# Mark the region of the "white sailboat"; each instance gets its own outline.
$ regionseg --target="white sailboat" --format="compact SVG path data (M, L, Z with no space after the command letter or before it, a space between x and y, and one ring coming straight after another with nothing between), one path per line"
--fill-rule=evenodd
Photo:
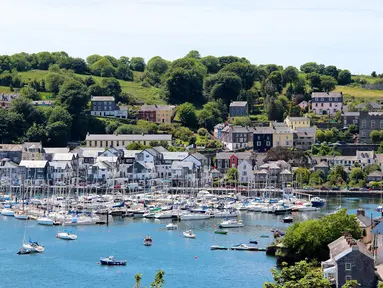
M77 235L72 233L70 230L63 229L63 231L57 233L56 238L64 240L75 240L77 239ZM65 221L64 221L62 226L64 227L65 225ZM68 199L69 197L69 192L68 194ZM64 210L66 207L65 205Z

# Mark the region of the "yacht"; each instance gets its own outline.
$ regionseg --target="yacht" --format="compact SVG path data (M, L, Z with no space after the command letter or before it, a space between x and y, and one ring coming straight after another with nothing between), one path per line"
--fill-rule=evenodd
M317 207L315 207L310 203L305 203L301 205L300 204L297 208L297 211L302 212L306 211L307 212L314 211L318 211L321 209Z
M190 214L185 214L180 216L180 220L182 221L189 220L202 220L209 219L211 215L199 213L188 213Z
M39 217L37 220L37 223L41 225L43 225L52 226L54 222L54 221L46 216L41 216L43 217Z
M19 254L27 254L36 253L40 253L44 252L45 249L43 245L42 247L37 241L33 241L29 240L27 243L23 243L23 244L18 253Z
M104 258L100 258L100 264L102 265L113 266L120 265L124 266L128 263L127 262L126 260L115 260L113 256L111 256Z
M272 210L272 213L277 214L275 215L282 214L290 213L292 209L287 205L283 204L279 204L275 206L274 206Z
M26 213L23 211L19 211L15 212L14 216L16 219L23 220L28 220L28 216L27 213Z
M233 228L244 227L244 225L241 220L226 220L219 224L219 227L222 228Z
M62 232L57 233L56 238L64 240L75 240L77 239L77 235L74 234L67 230L65 230Z
M273 213L273 210L274 206L272 205L266 205L262 207L261 210L262 213Z
M157 219L171 219L173 216L173 211L169 210L170 211L161 212L157 213L155 217Z
M166 225L166 229L169 230L177 230L178 229L178 225L173 223L168 223L170 224Z
M1 215L6 216L14 216L15 212L12 210L8 208L5 208L1 210Z
M238 213L234 211L216 211L214 212L213 213L213 217L216 218L224 218L237 217L238 215Z

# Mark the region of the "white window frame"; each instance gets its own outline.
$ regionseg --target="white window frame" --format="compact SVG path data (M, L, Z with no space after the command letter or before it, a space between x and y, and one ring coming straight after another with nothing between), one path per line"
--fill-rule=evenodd
M345 263L345 271L351 271L352 269L352 263Z
M346 283L347 281L351 281L352 279L353 278L349 275L346 275L345 279Z

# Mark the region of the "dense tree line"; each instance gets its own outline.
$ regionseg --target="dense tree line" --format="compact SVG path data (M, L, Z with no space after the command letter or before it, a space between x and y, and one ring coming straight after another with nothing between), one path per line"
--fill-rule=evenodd
M198 51L193 50L184 57L171 62L156 55L146 63L143 58L122 56L118 58L108 55L93 54L84 59L71 57L66 52L42 52L30 54L24 52L11 55L0 55L0 85L19 90L22 98L18 101L30 110L29 116L15 108L17 101L7 113L0 117L0 127L3 139L10 142L35 139L40 139L49 145L65 145L67 140L82 140L89 129L89 102L91 95L98 96L103 95L114 96L117 102L129 104L136 100L128 94L123 92L119 80L136 81L144 87L156 87L161 89L162 97L167 103L180 105L178 111L180 121L184 126L195 130L201 127L211 130L218 123L227 120L230 102L237 100L248 101L250 113L256 111L255 106L260 105L268 119L280 121L288 115L301 116L304 112L297 104L304 99L309 100L310 91L332 91L337 84L350 84L351 76L348 70L341 70L334 66L327 66L312 62L302 65L299 70L292 66L284 67L273 64L263 65L253 65L247 58L232 56L208 56L202 57ZM47 92L55 101L56 109L62 109L69 117L53 121L48 114L52 108L36 108L31 104L30 100L40 100L43 92ZM117 132L122 133L145 132L149 128L126 123L123 127L104 127L104 132ZM28 78L18 73L34 69L49 70L43 77ZM232 123L249 123L250 119L237 119ZM8 131L13 124L22 128L15 131ZM133 71L141 72L134 75ZM92 76L99 76L104 78L96 78Z

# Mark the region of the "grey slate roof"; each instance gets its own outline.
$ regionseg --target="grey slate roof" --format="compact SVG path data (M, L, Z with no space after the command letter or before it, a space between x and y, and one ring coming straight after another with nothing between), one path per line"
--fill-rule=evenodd
M91 96L91 101L115 101L115 98L112 96Z
M322 92L313 92L312 94L312 98L319 97L323 98L327 98L342 97L343 96L341 92L328 92L330 93Z
M230 103L230 107L245 107L247 103L247 101L234 101Z
M367 227L371 226L372 223L371 218L370 218L367 216L365 216L361 214L360 214L356 216L359 221L364 224L365 227Z
M139 134L125 134L121 135L107 134L90 134L86 136L86 140L91 140L112 141L160 141L162 140L167 141L171 141L172 139L172 135L168 134L143 134L145 135Z
M365 107L368 103L373 109L380 109L381 107L381 105L376 102L372 101L368 102L361 103L355 106L357 109L361 109Z

